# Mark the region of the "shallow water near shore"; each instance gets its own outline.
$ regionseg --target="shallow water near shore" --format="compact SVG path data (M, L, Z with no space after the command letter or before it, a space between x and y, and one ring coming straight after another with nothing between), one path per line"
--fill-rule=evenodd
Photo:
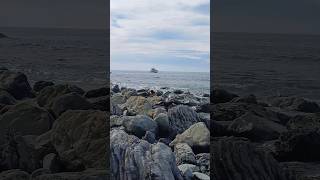
M138 89L147 88L154 89L158 89L166 87L169 90L179 89L190 92L196 94L210 93L210 74L206 72L169 72L161 71L158 73L151 73L147 71L128 71L113 70L111 73L111 81L113 84L117 84L121 86L126 87Z

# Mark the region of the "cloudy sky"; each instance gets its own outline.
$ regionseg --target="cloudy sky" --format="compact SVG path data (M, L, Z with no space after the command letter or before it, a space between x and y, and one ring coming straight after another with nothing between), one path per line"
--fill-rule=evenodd
M210 27L210 0L135 0L133 4L132 0L111 0L110 4L111 16L110 24L111 30L111 70L148 70L152 67L155 67L161 71L191 71L196 72L205 71L209 71Z

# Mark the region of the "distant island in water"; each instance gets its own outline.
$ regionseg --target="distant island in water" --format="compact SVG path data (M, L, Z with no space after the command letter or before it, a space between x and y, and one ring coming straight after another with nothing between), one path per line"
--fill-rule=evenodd
M153 68L151 68L150 72L153 73L158 73L159 71L157 69Z

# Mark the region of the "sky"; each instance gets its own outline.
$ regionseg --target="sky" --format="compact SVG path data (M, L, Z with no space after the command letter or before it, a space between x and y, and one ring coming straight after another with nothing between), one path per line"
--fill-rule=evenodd
M267 33L314 34L320 34L320 0L213 0L213 13L214 31L223 32L246 32Z
M107 0L29 0L25 1L21 0L0 0L0 27L27 27L58 28L70 28L93 29L106 29L109 23L108 20L109 20L108 15L109 5Z
M111 34L110 38L111 47L111 70L136 70L147 71L154 67L160 71L180 71L203 72L209 72L210 66L209 58L210 54L210 0L134 0L134 4L132 0L110 0L110 7L111 14L110 21Z

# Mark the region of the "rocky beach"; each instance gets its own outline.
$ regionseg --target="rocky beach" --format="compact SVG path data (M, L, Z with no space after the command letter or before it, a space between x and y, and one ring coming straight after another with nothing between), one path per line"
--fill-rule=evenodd
M215 89L211 94L213 104L210 108L212 120L211 123L211 150L212 156L211 165L212 175L213 179L222 180L260 180L264 179L273 180L315 180L320 179L320 165L319 161L320 135L320 108L318 104L310 100L294 96L257 97L253 95L241 96L226 91L222 89Z
M164 87L159 90L145 89L135 89L111 85L111 98L110 137L110 155L111 179L158 179L169 180L188 179L205 180L210 179L210 120L209 103L210 99L208 93L201 96L196 96L190 93L178 89L171 91Z
M66 84L56 84L46 81L38 81L31 86L26 75L22 73L11 71L5 68L0 68L0 179L11 180L27 180L31 179L40 180L71 179L69 180L88 179L108 179L109 175L108 168L108 152L107 143L109 142L108 129L108 120L109 88L105 87L98 89L86 91L74 85Z

